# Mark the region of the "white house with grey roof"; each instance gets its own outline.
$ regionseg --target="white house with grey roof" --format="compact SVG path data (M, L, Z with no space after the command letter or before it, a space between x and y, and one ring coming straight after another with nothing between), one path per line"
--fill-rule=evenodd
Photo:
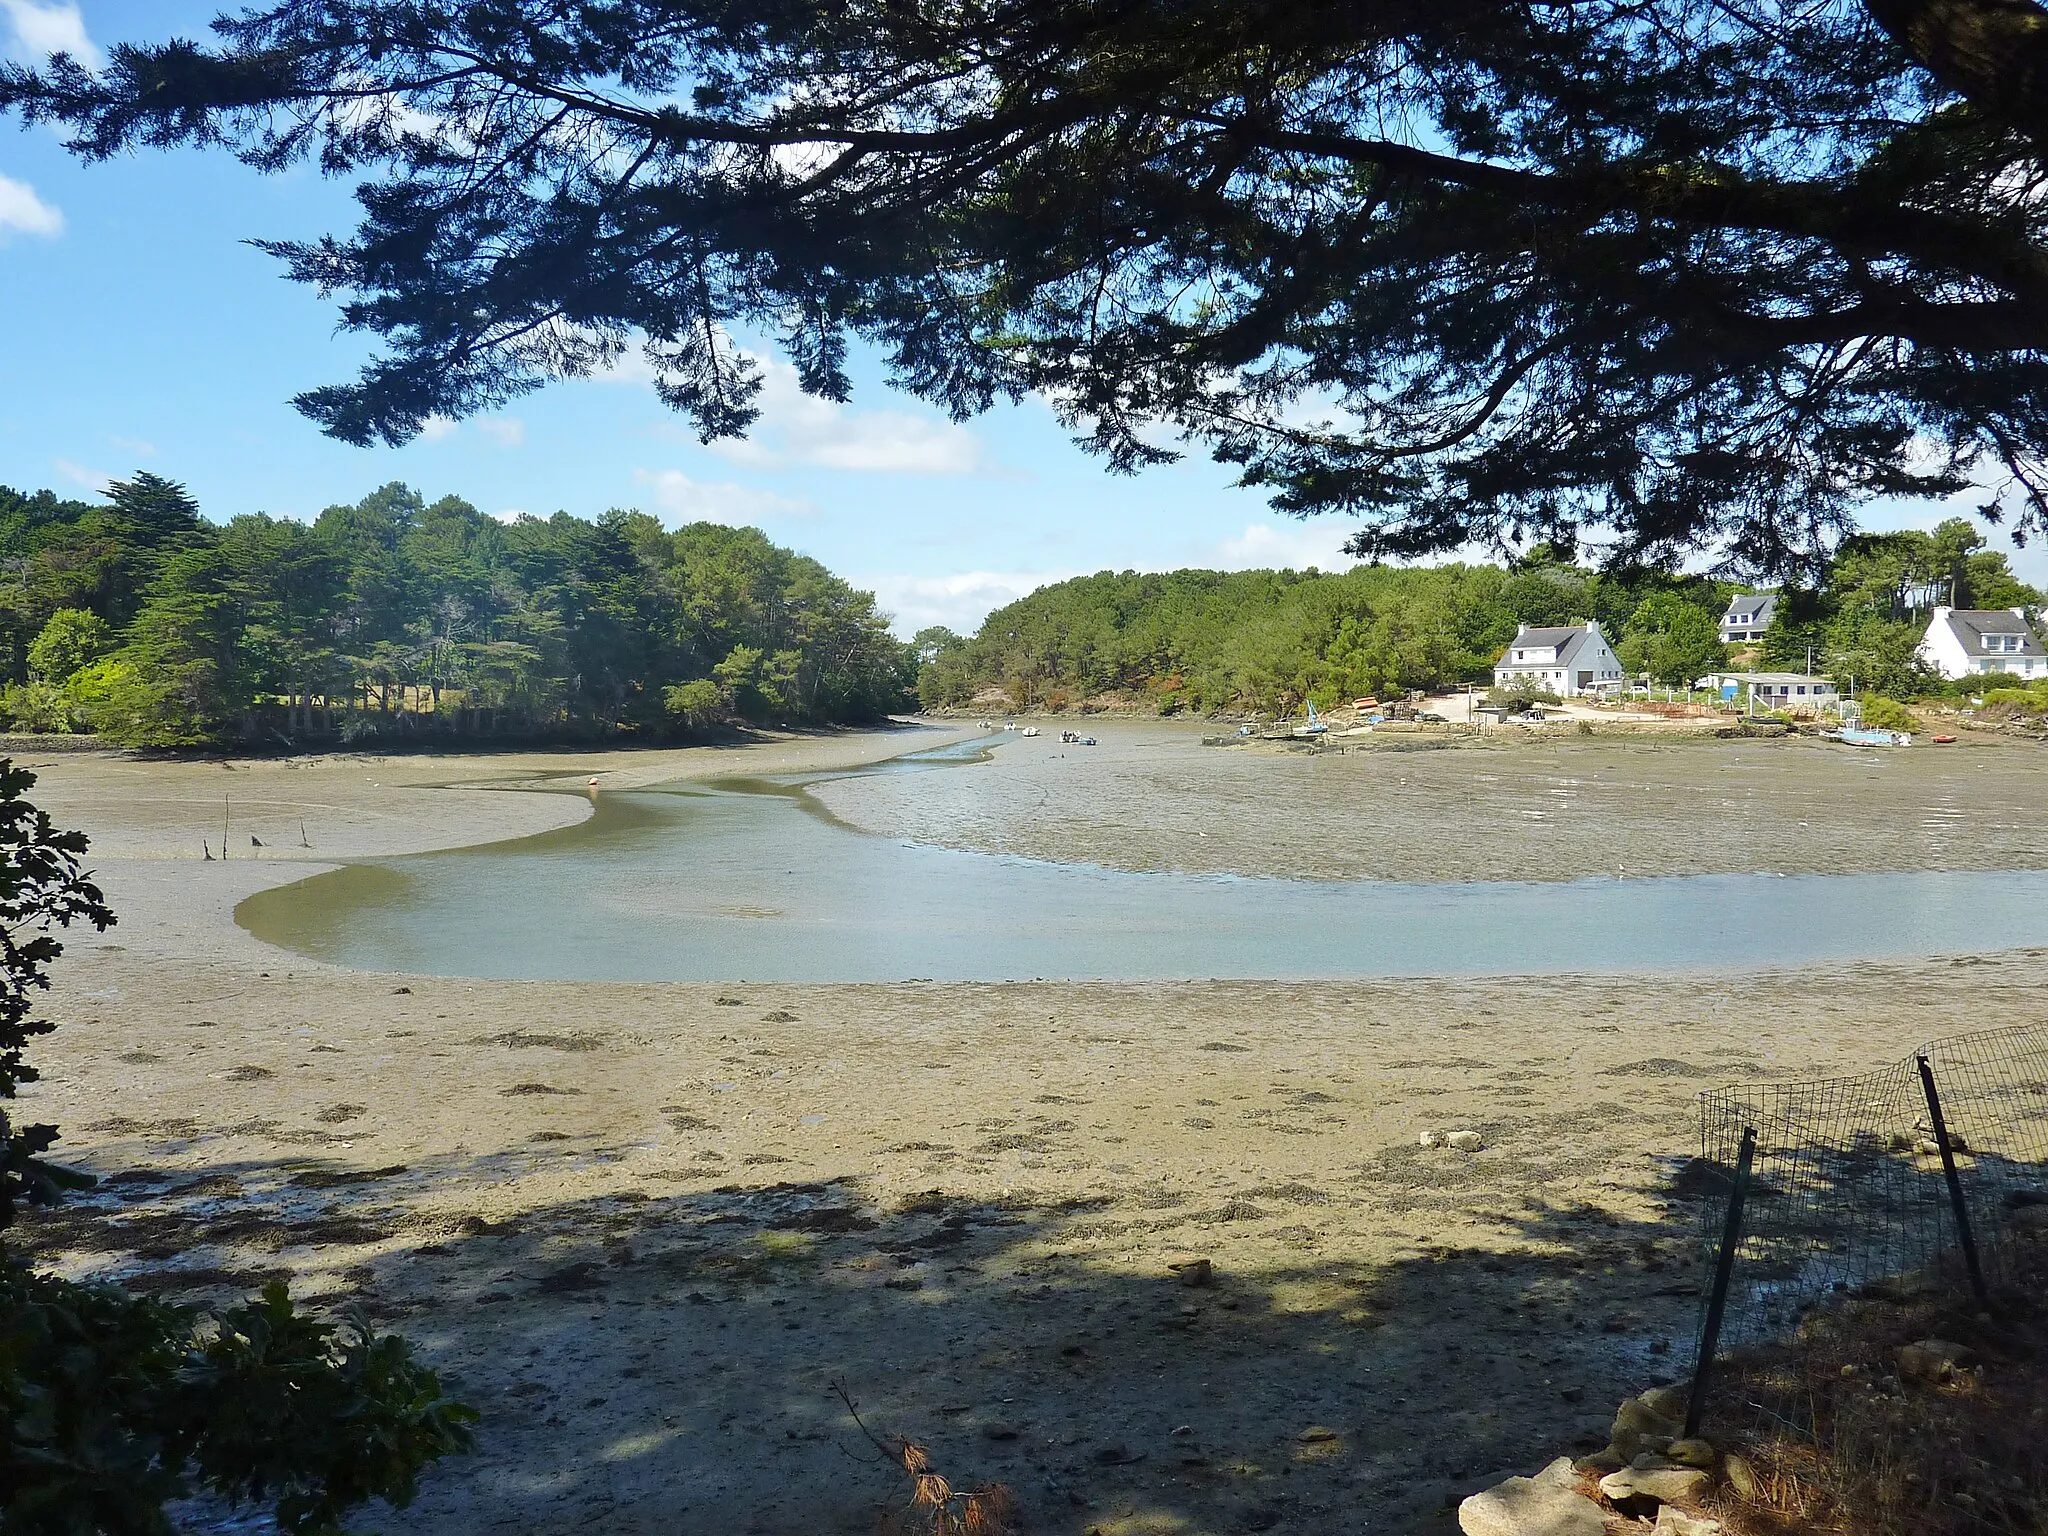
M1731 598L1719 624L1719 637L1723 644L1744 644L1762 640L1774 616L1779 596L1775 591L1737 594Z
M1921 657L1945 678L1958 679L1981 674L2007 673L2023 678L2048 678L2048 652L2022 609L1970 610L1936 606L1920 650Z
M1505 689L1522 688L1568 696L1597 692L1620 686L1624 679L1620 661L1595 622L1577 626L1533 628L1524 624L1495 665L1495 685Z

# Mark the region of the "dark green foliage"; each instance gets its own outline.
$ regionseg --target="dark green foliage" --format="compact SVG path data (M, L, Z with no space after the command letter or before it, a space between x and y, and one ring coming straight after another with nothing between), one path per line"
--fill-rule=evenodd
M1142 697L1164 711L1291 711L1307 698L1326 708L1358 696L1486 682L1516 627L1600 622L1630 676L1683 688L1730 661L1717 625L1734 588L1727 583L1640 571L1590 572L1541 547L1513 568L1455 565L1424 569L1359 567L1341 575L1270 571L1095 574L1041 589L991 615L973 640L926 632L917 688L926 709L961 708L985 690L1001 690L1008 704L1072 705L1102 692ZM1951 575L1965 594L1995 606L2037 606L2043 601L1966 522L1951 519L1936 530L1854 538L1824 568L1818 590L1784 589L1754 662L1765 670L1820 671L1842 682L1908 697L1943 685L1917 657L1933 604L1947 601Z
M257 1301L210 1314L124 1293L114 1286L67 1283L7 1261L0 1273L0 1525L27 1536L171 1536L163 1503L204 1489L232 1500L270 1506L283 1530L302 1536L341 1532L346 1512L374 1498L402 1506L413 1498L422 1467L468 1447L473 1412L447 1399L401 1338L378 1334L361 1318L331 1324L296 1312L282 1285L272 1284Z
M1173 432L1206 446L1287 511L1358 514L1357 554L1395 556L1542 540L1665 566L1715 546L1746 570L1812 579L1867 497L1993 487L1986 499L2029 534L2048 510L2048 15L2037 0L1593 0L1589 3L1005 0L473 0L277 0L215 21L216 41L115 46L106 68L0 65L0 108L64 125L84 158L183 144L223 146L269 172L309 159L356 181L364 218L353 235L269 247L386 347L356 383L313 390L298 405L342 440L404 442L436 414L465 415L643 346L663 396L708 438L748 427L762 373L734 337L772 338L816 395L844 398L849 336L882 349L901 383L961 415L1035 390L1117 468L1159 461Z
M1656 592L1645 598L1628 620L1626 636L1616 650L1626 672L1633 677L1646 675L1661 685L1690 687L1696 679L1726 663L1726 649L1719 640L1718 612L1669 592Z
M1 701L24 729L69 729L74 715L124 745L189 746L225 740L400 736L419 731L594 735L699 728L732 712L771 722L869 721L908 703L916 664L867 595L754 531L700 523L671 533L641 512L500 522L453 496L429 505L403 485L388 485L356 504L330 507L310 526L253 514L218 527L201 521L176 485L144 477L115 487L107 508L0 491L0 628L14 660ZM669 692L696 680L715 684L720 708L699 688L682 711L666 707Z
M38 1081L38 1073L24 1058L29 1041L51 1032L52 1024L31 1014L35 994L49 988L49 968L63 950L53 930L83 921L102 931L116 920L97 886L90 881L80 863L88 845L83 833L55 828L47 815L24 798L36 776L0 758L0 1102L13 1100L21 1085ZM0 1169L0 1230L4 1230L21 1202L49 1204L74 1177L41 1161L56 1136L53 1127L38 1125L17 1129L8 1115L0 1112L0 1138L4 1138L4 1167Z
M1490 682L1494 663L1521 623L1541 625L1599 621L1612 639L1624 637L1632 615L1658 616L1692 634L1702 621L1718 657L1714 626L1728 589L1720 583L1636 574L1598 574L1546 557L1516 570L1458 564L1425 570L1362 566L1343 574L1185 571L1156 575L1106 572L1047 587L991 615L973 641L936 646L917 684L926 707L960 706L986 688L1002 688L1011 703L1075 703L1105 691L1142 696L1164 711L1290 711L1307 698L1326 708L1362 696Z
M338 1536L345 1513L373 1498L404 1505L427 1464L466 1447L472 1411L448 1399L401 1338L377 1335L360 1317L333 1324L298 1313L280 1284L255 1301L212 1314L37 1273L0 1249L0 1528L15 1536L171 1536L163 1504L203 1489L234 1501L263 1503L292 1536ZM28 1007L62 949L52 930L82 919L104 930L115 918L81 868L84 834L59 830L24 797L35 776L0 758L0 1102L38 1076L23 1058L28 1040L51 1031ZM20 1203L48 1204L93 1180L43 1161L58 1132L46 1124L17 1129L0 1113L5 1169L0 1171L0 1233L13 1223Z
M1948 519L1930 533L1913 530L1847 539L1829 566L1824 586L1818 591L1786 590L1759 649L1759 665L1769 669L1804 670L1810 662L1842 685L1906 698L1950 687L1918 655L1933 606L2039 608L2044 598L2013 575L2003 554L1985 547L1984 537L1965 519Z

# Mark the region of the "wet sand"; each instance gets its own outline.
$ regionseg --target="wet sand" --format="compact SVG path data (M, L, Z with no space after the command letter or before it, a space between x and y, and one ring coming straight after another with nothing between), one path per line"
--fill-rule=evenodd
M2048 868L2048 818L2040 813L2048 759L2039 745L1978 732L1951 746L1861 750L1809 738L1725 741L1694 734L1574 737L1498 728L1484 736L1411 734L1344 739L1315 752L1267 743L1204 748L1201 724L1077 721L1098 747L1062 746L1056 720L1042 737L1006 742L994 764L965 773L920 775L912 782L851 779L819 787L816 795L847 821L881 834L1030 857L1085 861L1126 869L1400 881L1567 880L1608 874L1825 873Z
M1896 1056L1926 1036L2034 1019L2048 951L1749 976L1278 984L744 986L505 983L341 972L266 948L231 925L233 895L342 857L536 831L584 814L581 797L413 787L613 774L619 783L874 759L943 738L894 732L692 753L199 765L52 759L39 798L93 832L122 926L66 955L27 1110L66 1127L65 1152L112 1180L95 1198L32 1227L55 1263L206 1301L273 1275L402 1328L486 1416L476 1453L434 1472L413 1510L368 1521L385 1532L868 1532L908 1489L866 1446L831 1389L842 1384L873 1428L923 1440L955 1481L1006 1480L1039 1533L1450 1530L1453 1496L1601 1433L1618 1397L1668 1375L1696 1314L1695 1213L1671 1178L1696 1143L1693 1095L1733 1079L1849 1070ZM1326 832L1357 818L1354 757L1257 760L1174 740L1099 751L1092 772L1142 787L1040 800L1104 850L1164 850L1190 795L1222 808L1208 830L1235 850L1346 873L1355 840ZM1999 825L2026 762L1985 752L1891 772L1854 831L1871 848L1896 844L1900 803L1943 795L1973 830ZM920 798L917 826L959 840L966 770L900 777ZM226 865L197 862L198 827L220 784L253 809ZM1715 793L1714 755L1656 757L1681 805ZM1532 794L1577 744L1500 772ZM1440 836L1492 794L1448 781ZM1479 1154L1417 1147L1422 1129L1483 1132ZM1045 742L1042 767L1006 746L1016 780L1066 772ZM1170 1264L1210 1258L1214 1285L1181 1286ZM1836 794L1831 814L1857 824L1858 796Z

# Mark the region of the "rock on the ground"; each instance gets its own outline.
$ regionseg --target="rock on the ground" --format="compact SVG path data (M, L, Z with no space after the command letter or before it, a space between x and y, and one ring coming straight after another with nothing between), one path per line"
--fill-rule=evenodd
M1903 1346L1898 1353L1899 1376L1906 1380L1940 1381L1969 1364L1974 1357L1969 1347L1939 1339L1927 1339Z
M1674 1441L1663 1453L1667 1459L1683 1466L1699 1468L1711 1468L1716 1464L1717 1454L1714 1447L1704 1439L1693 1438Z
M1618 1505L1637 1500L1671 1503L1696 1499L1706 1491L1710 1480L1707 1472L1691 1467L1663 1466L1643 1468L1632 1466L1603 1477L1599 1485L1601 1493Z
M1687 1386L1679 1382L1651 1388L1640 1394L1636 1401L1649 1411L1667 1422L1675 1429L1681 1424L1687 1408L1690 1394Z
M1445 1142L1451 1149L1466 1152L1476 1152L1484 1149L1484 1140L1480 1132L1469 1130L1451 1131L1445 1138Z
M1611 1431L1610 1451L1618 1459L1617 1465L1626 1464L1645 1452L1661 1454L1681 1433L1681 1426L1673 1416L1668 1416L1659 1410L1668 1403L1665 1398L1657 1395L1674 1389L1654 1389L1640 1397L1625 1400L1617 1410Z
M1652 1536L1722 1536L1723 1526L1719 1521L1707 1516L1689 1514L1669 1504L1660 1507Z
M1746 1499L1753 1497L1757 1488L1757 1478L1754 1470L1745 1457L1732 1452L1724 1456L1721 1469L1729 1488L1739 1497Z
M1459 1509L1459 1527L1465 1536L1603 1536L1605 1522L1598 1505L1578 1490L1569 1458L1559 1458L1534 1477L1512 1477L1487 1490L1464 1500Z
M1439 1132L1432 1130L1424 1130L1418 1134L1418 1145L1425 1149L1434 1148L1440 1144L1441 1136Z

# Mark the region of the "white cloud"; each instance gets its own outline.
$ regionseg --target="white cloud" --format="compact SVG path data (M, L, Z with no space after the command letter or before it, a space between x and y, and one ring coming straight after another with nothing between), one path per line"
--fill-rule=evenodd
M457 432L460 424L453 419L439 414L427 418L422 424L419 435L421 439L429 442L438 441Z
M962 634L974 634L989 613L1047 585L1084 573L1070 569L1039 572L1009 572L975 571L935 577L884 575L849 578L856 587L875 592L882 608L894 616L893 629L906 637L925 627L940 623Z
M43 200L29 184L0 174L0 240L10 231L55 238L64 231L64 218L61 210Z
M635 469L635 482L647 487L657 508L678 523L711 522L731 526L751 526L772 519L815 515L816 508L807 501L789 498L769 491L730 482L709 483L697 481L676 470L652 471Z
M81 466L67 459L60 458L54 461L55 468L66 478L96 494L101 493L116 477L103 471Z
M1209 559L1194 562L1228 570L1259 569L1304 569L1311 566L1323 571L1346 571L1359 561L1343 552L1342 546L1352 530L1332 522L1319 520L1300 523L1261 522L1248 524L1241 535L1221 541Z
M518 417L480 418L476 423L477 428L487 439L498 447L510 449L522 446L525 441L525 429L523 421Z
M159 451L156 445L145 440L109 435L107 440L112 446L140 457L149 458L158 458Z
M761 416L746 438L715 442L711 450L734 462L766 468L805 465L846 471L942 475L968 475L985 468L980 440L968 429L939 417L893 409L862 411L803 393L793 366L773 359L760 359L765 379L760 397Z
M49 3L45 0L0 0L0 13L4 13L12 34L10 52L16 56L39 61L61 51L88 68L99 69L105 58L89 38L77 3Z

